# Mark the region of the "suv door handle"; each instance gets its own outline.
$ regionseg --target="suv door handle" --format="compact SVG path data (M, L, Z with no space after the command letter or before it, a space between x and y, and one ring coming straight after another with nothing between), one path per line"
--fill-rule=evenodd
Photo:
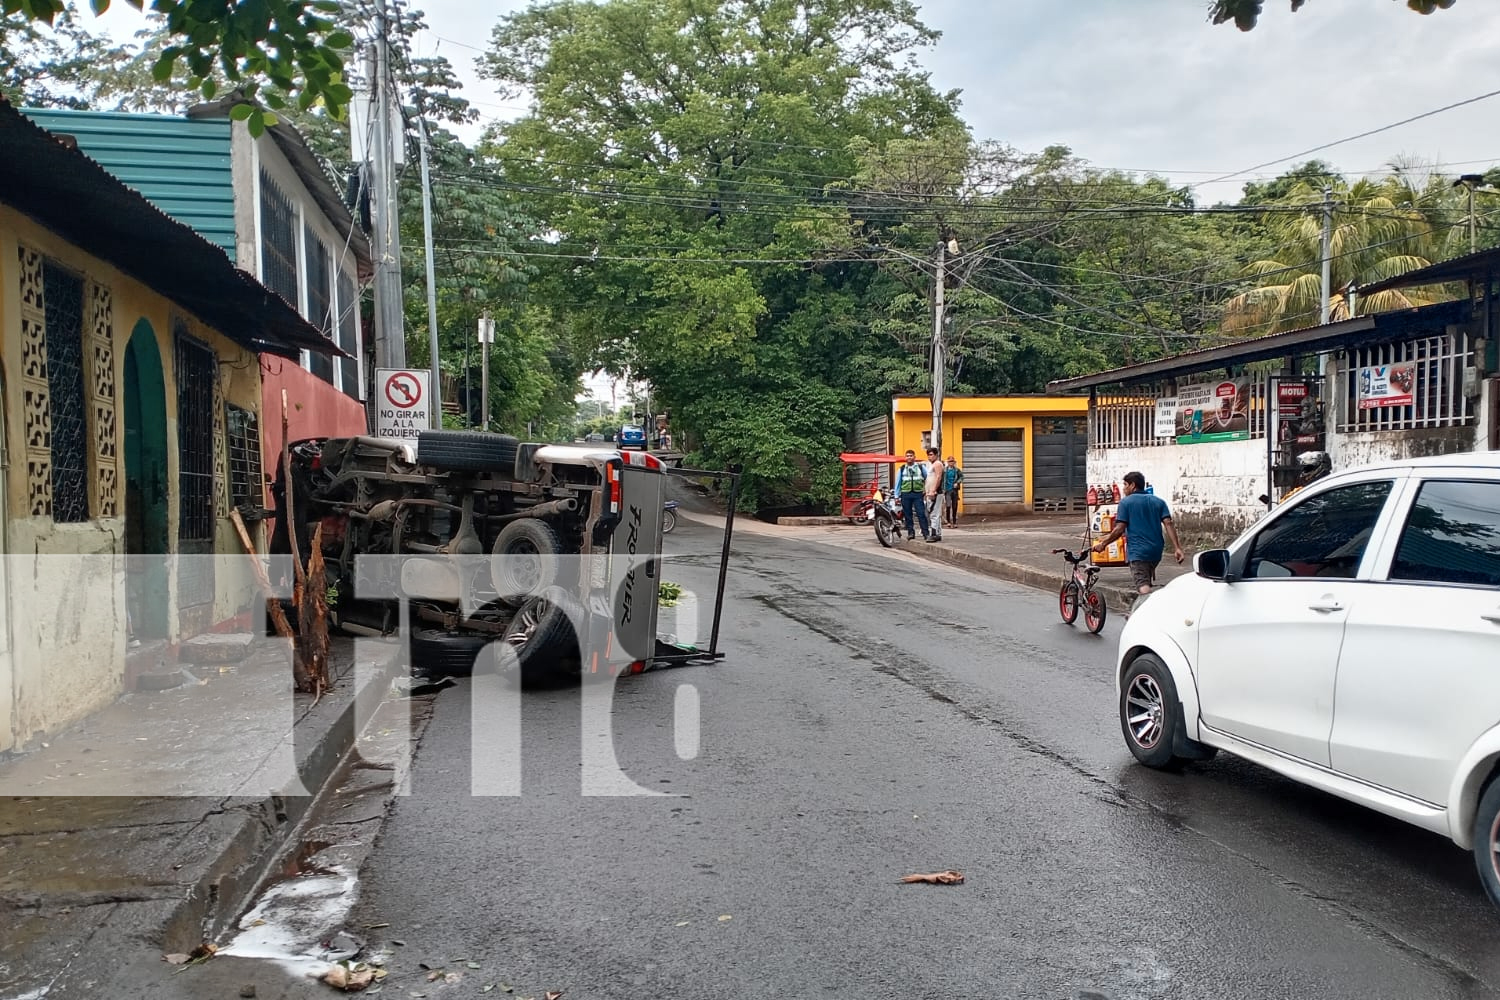
M1325 598L1321 602L1310 604L1308 609L1323 613L1331 613L1343 610L1343 606L1333 598Z
M1482 619L1496 625L1500 625L1500 612L1488 614L1480 614Z

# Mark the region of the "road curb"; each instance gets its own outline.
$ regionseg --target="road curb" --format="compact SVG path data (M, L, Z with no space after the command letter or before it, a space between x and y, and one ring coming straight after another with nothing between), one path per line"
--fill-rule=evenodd
M847 517L825 515L823 516L790 516L776 518L776 526L802 527L847 525L851 523Z
M308 709L292 728L298 776L289 786L258 799L247 799L204 821L220 820L216 852L207 859L197 877L185 885L187 893L165 922L160 943L164 952L190 952L204 941L214 940L227 933L284 856L300 843L302 827L329 782L354 747L359 723L370 718L390 689L399 658L392 654L382 663L353 664L336 682L356 687L335 711L320 716L317 705ZM300 741L311 736L305 749Z
M1059 570L1051 572L1010 560L976 554L948 547L942 542L933 543L907 544L903 550L926 560L957 566L1000 579L1056 594L1062 582L1063 562L1059 556ZM1094 588L1104 595L1109 610L1120 613L1126 612L1131 591L1113 584L1099 582Z

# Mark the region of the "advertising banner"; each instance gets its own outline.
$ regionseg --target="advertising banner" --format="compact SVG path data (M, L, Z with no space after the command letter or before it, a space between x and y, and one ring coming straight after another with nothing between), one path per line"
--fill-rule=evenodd
M1250 380L1241 378L1179 387L1175 407L1177 444L1190 444L1245 440L1250 437L1249 418Z
M1160 438L1170 438L1176 436L1177 430L1177 397L1165 397L1156 399L1154 436Z
M1363 367L1359 370L1358 385L1358 405L1361 410L1368 409L1412 405L1414 397L1413 393L1416 371L1413 363Z
M1321 394L1321 382L1310 378L1305 380L1278 381L1276 385L1277 441L1280 448L1293 454L1324 450L1324 430Z

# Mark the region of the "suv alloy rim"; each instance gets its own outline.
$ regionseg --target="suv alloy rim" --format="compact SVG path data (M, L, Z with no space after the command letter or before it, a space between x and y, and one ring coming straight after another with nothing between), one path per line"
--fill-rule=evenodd
M1492 868L1497 880L1500 880L1500 814L1497 814L1490 831L1490 856Z
M1127 722L1133 739L1143 750L1151 750L1158 744L1163 734L1164 700L1159 685L1149 674L1140 674L1134 678L1127 692Z

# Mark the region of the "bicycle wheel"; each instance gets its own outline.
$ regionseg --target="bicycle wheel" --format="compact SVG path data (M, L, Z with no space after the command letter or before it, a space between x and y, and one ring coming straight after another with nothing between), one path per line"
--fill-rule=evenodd
M663 533L670 533L675 527L676 519L675 512L670 509L663 510Z
M1063 622L1070 625L1074 623L1078 614L1078 591L1077 584L1071 580L1063 583L1059 592L1059 599L1060 611Z
M1096 590L1090 589L1084 600L1084 613L1086 626L1091 633L1098 634L1104 626L1107 616L1107 609L1105 600L1102 594Z

